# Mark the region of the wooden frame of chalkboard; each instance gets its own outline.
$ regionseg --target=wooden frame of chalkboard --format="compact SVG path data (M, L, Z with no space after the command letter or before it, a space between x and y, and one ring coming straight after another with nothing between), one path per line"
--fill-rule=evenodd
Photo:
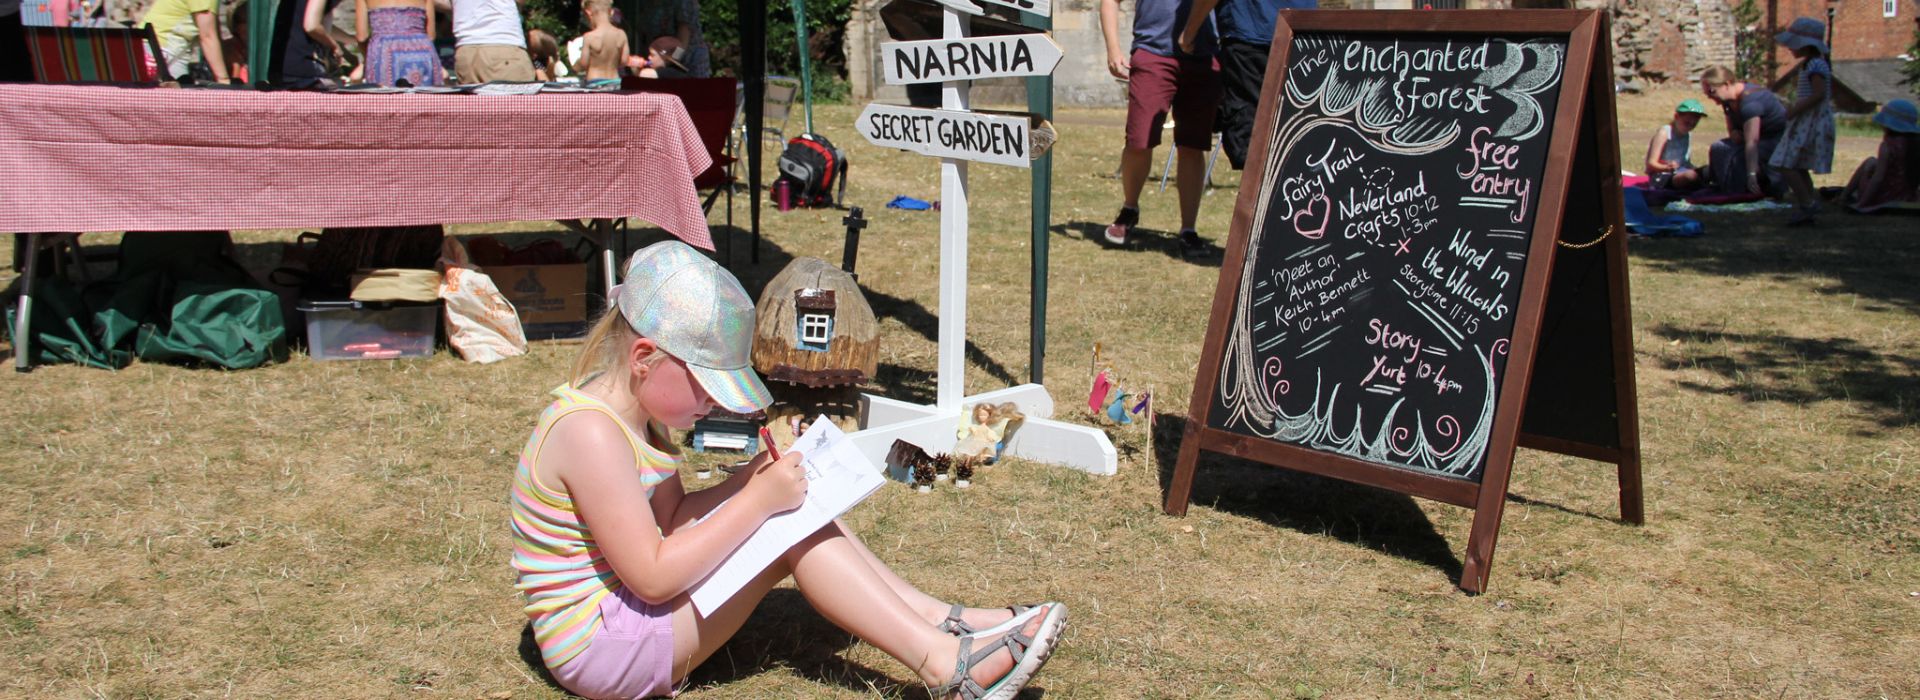
M1460 588L1485 591L1517 444L1617 464L1623 521L1643 521L1624 227L1606 16L1591 10L1379 11L1281 11L1183 439L1163 509L1184 515L1202 450L1475 509Z

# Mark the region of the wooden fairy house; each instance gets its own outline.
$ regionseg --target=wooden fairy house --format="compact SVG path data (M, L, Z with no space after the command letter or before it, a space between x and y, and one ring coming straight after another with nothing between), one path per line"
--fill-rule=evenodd
M854 415L858 387L874 377L878 358L878 322L853 276L818 258L797 257L765 285L757 304L756 337L751 359L755 368L771 385L778 404L784 404L807 418L824 413L839 422ZM772 416L782 412L769 409Z

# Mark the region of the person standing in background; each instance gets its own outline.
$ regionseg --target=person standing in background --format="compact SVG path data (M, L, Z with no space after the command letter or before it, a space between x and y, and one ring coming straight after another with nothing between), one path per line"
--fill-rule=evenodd
M611 0L583 0L582 5L583 12L589 20L593 29L581 35L583 45L582 56L578 66L585 82L591 85L609 82L616 85L620 82L622 68L627 65L630 52L627 33L613 23Z
M685 50L684 56L678 60L693 77L711 77L710 49L704 38L699 18L700 14L697 0L678 0L683 6L681 13L688 23L688 35L684 44Z
M1217 122L1223 148L1234 170L1244 169L1278 14L1281 9L1318 9L1317 0L1194 0L1179 41L1181 51L1192 53L1206 14L1212 12L1219 36L1219 60L1222 89Z
M1818 194L1812 181L1812 173L1825 174L1831 171L1836 135L1835 117L1831 97L1832 69L1828 59L1830 49L1821 38L1825 35L1826 25L1815 18L1800 17L1775 38L1776 43L1789 49L1802 59L1797 72L1795 96L1786 109L1787 126L1767 165L1788 185L1797 212L1786 223L1798 226L1811 225L1819 208Z
M397 87L402 82L414 87L442 85L446 80L432 38L434 25L432 0L356 0L356 37L365 49L364 78L366 83Z
M1162 128L1170 110L1175 120L1174 141L1178 154L1177 185L1181 223L1178 248L1183 256L1207 255L1212 249L1193 229L1204 184L1205 153L1212 147L1212 133L1220 92L1214 28L1204 15L1191 51L1181 51L1175 41L1187 24L1193 0L1137 0L1130 51L1121 49L1118 26L1121 0L1101 0L1100 18L1110 74L1128 83L1128 106L1120 171L1124 204L1113 223L1106 228L1103 238L1111 245L1124 246L1139 217L1138 199L1150 169L1153 148L1160 143Z
M187 80L193 66L203 58L214 82L225 84L230 78L221 41L218 0L157 0L135 25L153 24L168 73L175 80Z
M460 83L481 83L493 81L530 82L536 79L531 59L526 49L525 34L518 7L525 0L453 0L453 30L456 38L455 71Z
M269 53L267 65L256 67L258 75L266 85L296 89L309 89L320 87L329 80L330 66L340 63L346 48L326 29L326 14L343 0L251 0L277 4L272 33L272 49ZM236 8L236 15L247 10Z

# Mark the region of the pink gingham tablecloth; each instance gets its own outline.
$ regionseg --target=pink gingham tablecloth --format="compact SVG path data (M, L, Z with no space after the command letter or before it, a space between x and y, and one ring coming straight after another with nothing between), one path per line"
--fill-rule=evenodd
M711 164L685 110L673 96L635 93L544 94L528 96L267 92L0 83L0 232L148 231L344 227L634 217L656 224L696 247L714 248L692 181Z

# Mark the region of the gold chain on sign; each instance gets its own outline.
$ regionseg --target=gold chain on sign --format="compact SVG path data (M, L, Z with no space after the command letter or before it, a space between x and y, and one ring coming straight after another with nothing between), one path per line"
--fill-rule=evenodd
M1556 241L1560 246L1571 249L1582 249L1591 247L1600 243L1606 239L1614 230L1614 225L1607 225L1597 238L1589 242L1580 244L1572 244L1560 239Z

